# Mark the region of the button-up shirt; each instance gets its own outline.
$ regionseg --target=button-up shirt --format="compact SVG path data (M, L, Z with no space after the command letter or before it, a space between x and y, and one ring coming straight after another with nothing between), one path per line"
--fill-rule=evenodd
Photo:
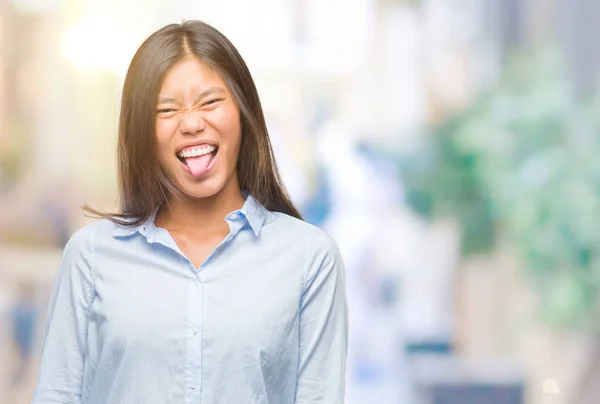
M259 404L343 403L347 338L347 313L344 266L335 242L320 229L286 214L268 211L249 195L243 207L225 217L231 231L198 268L182 253L167 230L154 226L155 215L139 226L123 227L106 220L99 220L78 230L66 245L51 296L44 331L41 366L33 404L218 404Z

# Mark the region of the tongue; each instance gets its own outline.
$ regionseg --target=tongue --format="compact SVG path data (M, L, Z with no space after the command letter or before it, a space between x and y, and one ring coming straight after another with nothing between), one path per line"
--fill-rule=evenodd
M212 154L208 153L201 156L196 157L192 157L186 158L186 162L193 176L196 177L200 176L207 172L208 166L211 160Z

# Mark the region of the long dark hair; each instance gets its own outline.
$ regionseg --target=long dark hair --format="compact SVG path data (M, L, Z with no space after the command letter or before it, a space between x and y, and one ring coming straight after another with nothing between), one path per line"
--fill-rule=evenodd
M242 128L240 150L237 163L237 173L241 190L250 194L268 210L282 212L300 219L301 215L290 199L282 183L276 164L257 90L251 75L242 57L230 41L219 31L207 24L199 21L187 21L181 24L170 24L157 31L145 40L133 57L124 82L119 121L118 146L118 168L121 205L119 214L99 212L86 206L85 210L98 217L105 218L118 224L136 226L147 220L158 207L170 197L185 198L160 168L156 154L156 119L155 110L161 84L169 68L183 59L195 57L218 71L222 76L239 108Z

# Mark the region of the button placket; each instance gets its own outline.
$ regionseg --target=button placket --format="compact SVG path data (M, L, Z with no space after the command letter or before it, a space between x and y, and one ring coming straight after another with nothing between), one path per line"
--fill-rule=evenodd
M188 393L186 399L187 404L199 402L202 388L201 384L202 376L202 340L203 286L201 280L201 271L197 271L194 267L194 273L190 281L187 319L188 317L187 340L187 354L188 360L187 389ZM189 262L190 268L194 266Z

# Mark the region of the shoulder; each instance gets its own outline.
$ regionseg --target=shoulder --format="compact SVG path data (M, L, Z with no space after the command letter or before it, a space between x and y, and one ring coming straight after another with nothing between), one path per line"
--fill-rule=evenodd
M315 227L315 230L312 235L307 248L307 267L309 271L315 270L315 267L320 268L324 266L334 267L335 266L343 266L341 254L336 241L323 230Z
M90 248L91 241L96 227L97 227L97 222L93 222L82 227L75 231L69 239L65 247L65 253L69 252L82 251Z
M303 243L306 253L306 258L309 263L316 260L321 261L328 259L340 260L339 248L335 240L321 228L286 214L278 212L272 212L273 220L268 225L274 232L281 237L287 236L296 243Z
M98 239L109 237L112 237L113 233L119 226L105 219L99 219L83 226L74 232L65 246L64 251L64 255L81 254L92 254L94 245Z
M320 229L314 225L284 213L278 212L270 212L269 219L265 222L265 226L268 231L275 234L280 237L292 237L298 241L308 241L318 233L325 233Z

